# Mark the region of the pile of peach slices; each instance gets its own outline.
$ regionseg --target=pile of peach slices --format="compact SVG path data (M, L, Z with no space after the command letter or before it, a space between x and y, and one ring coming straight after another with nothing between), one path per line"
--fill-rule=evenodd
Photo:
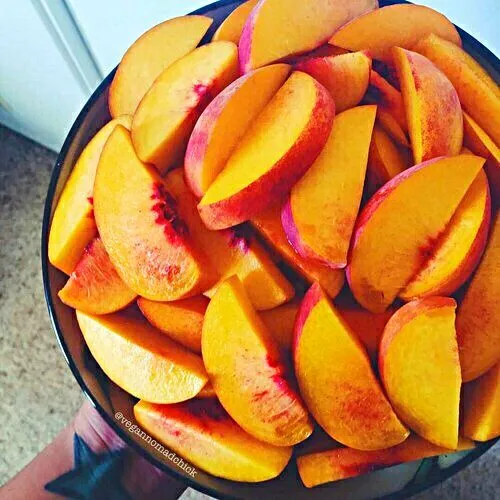
M112 381L139 400L135 406L135 419L148 433L207 473L235 481L256 482L278 477L294 454L302 483L308 487L353 476L398 463L469 448L500 435L500 224L497 210L500 191L500 89L484 69L462 49L459 34L449 19L429 8L406 4L378 8L376 0L310 0L291 4L291 0L250 0L232 12L206 44L211 18L194 15L168 20L145 33L126 51L108 91L111 120L90 140L74 167L54 213L49 241L49 261L70 276L58 297L74 309L89 351Z

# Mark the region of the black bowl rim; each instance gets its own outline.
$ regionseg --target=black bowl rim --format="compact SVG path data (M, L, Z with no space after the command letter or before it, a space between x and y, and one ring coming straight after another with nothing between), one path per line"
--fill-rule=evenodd
M116 70L116 66L103 80L94 91L81 110L70 129L59 153L52 173L44 206L41 239L41 255L44 292L50 320L60 348L68 365L84 394L105 421L124 442L159 469L196 490L220 499L229 499L240 498L220 493L217 489L210 488L182 475L173 467L164 462L158 460L132 439L108 414L102 407L85 382L71 356L57 318L51 292L49 275L48 240L53 200L63 164L77 132L86 116L103 92L111 82ZM476 449L472 450L469 454L434 477L430 481L405 487L398 492L383 496L378 500L402 500L424 491L446 480L476 460L500 440L500 437L477 445ZM478 53L487 60L500 72L500 59L480 42L472 36L457 26L461 38ZM212 10L232 4L241 4L243 0L219 0L188 13L202 15ZM379 3L390 5L400 3L411 3L404 0L383 0Z

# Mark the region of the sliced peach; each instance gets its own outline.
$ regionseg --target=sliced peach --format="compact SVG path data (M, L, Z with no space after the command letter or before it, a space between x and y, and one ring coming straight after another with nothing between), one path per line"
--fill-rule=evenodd
M290 352L292 347L294 325L299 305L298 301L292 301L275 308L260 313L260 316L267 328L276 339L282 348Z
M326 483L354 477L405 462L409 462L439 455L454 453L456 450L437 446L415 435L411 435L407 440L395 446L386 449L373 451L363 451L350 448L337 448L325 451L313 453L297 457L297 465L299 474L305 486L309 488ZM475 445L472 441L460 437L457 449L459 451L473 449Z
M120 387L135 397L158 403L171 403L183 401L195 397L208 380L201 358L171 340L161 332L154 328L136 313L128 311L101 316L95 316L77 311L77 319L87 345L94 358L108 377Z
M128 288L116 271L109 258L101 240L98 236L87 246L81 259L63 288L57 293L62 302L71 307L92 314L105 314L117 311L129 305L136 298L136 293Z
M161 405L140 401L134 407L134 414L137 421L147 432L170 449L183 457L197 467L215 476L234 481L256 482L269 480L279 475L290 459L292 452L291 447L278 447L259 441L248 434L236 424L215 399L196 400L170 405Z
M90 141L80 155L62 192L53 216L49 235L48 250L49 259L52 264L70 276L81 258L87 245L98 235L93 212L93 190L96 171L100 156L106 142L114 128L119 124L130 129L132 118L128 116L122 116L107 123Z
M500 89L498 85L473 57L468 54L458 46L451 43L442 37L430 35L416 46L415 50L430 59L450 80L457 92L463 107L500 148Z
M302 401L291 385L285 370L277 343L256 312L238 279L234 276L220 286L209 304L205 317L202 336L202 356L211 382L222 405L243 429L259 440L279 446L290 446L306 439L312 433L312 425Z
M430 8L418 5L401 4L386 6L367 13L342 26L332 36L329 43L352 51L361 50L368 50L373 58L383 60L390 60L392 46L398 46L403 48L410 49L421 39L430 33L435 33L457 45L461 45L460 37L455 27L445 16Z
M236 225L257 215L284 198L296 181L304 174L320 153L329 136L334 116L334 102L327 90L309 75L296 71L289 78L254 122L229 159L227 165L208 189L198 206L202 218L209 229L221 229Z
M444 233L438 240L437 245L431 256L424 265L405 287L399 295L404 300L433 295L451 295L468 279L476 267L483 253L488 237L491 213L491 206L489 189L486 174L482 170L472 184L454 214Z
M302 257L295 251L288 241L281 222L280 208L272 208L252 219L252 223L269 244L285 261L290 266L310 284L317 281L332 299L339 293L344 283L345 277L343 270L333 269L318 263Z
M209 17L193 15L171 19L159 24L142 34L129 48L123 57L118 67L110 87L109 96L109 107L111 116L116 117L123 114L133 115L139 103L150 87L163 70L179 59L193 50L204 36L213 21Z
M281 86L286 79L290 71L290 65L276 64L252 72L239 78L220 93L208 106L201 115L195 126L188 143L184 162L185 174L188 184L195 195L201 198L210 185L225 166L233 150L251 124Z
M408 156L393 141L389 135L382 126L376 124L374 128L370 147L367 170L366 183L366 190L371 195L391 179L406 169L410 166Z
M171 338L194 352L201 353L201 335L204 316L209 300L203 296L197 296L177 301L169 302L158 302L149 300L142 297L138 299L137 304L144 315L151 324L166 334Z
M499 273L500 251L500 217L497 212L492 223L492 231L482 260L459 308L457 319L457 334L462 372L464 382L470 381L482 375L500 361L500 315L498 307L500 300L500 284Z
M394 116L394 115L385 109L379 107L377 113L377 119L380 124L387 132L396 142L398 144L405 147L410 147L410 143L406 133Z
M500 363L497 363L494 367L477 379L464 385L463 402L463 409L464 413L463 424L463 431L466 436L476 441L486 441L500 436Z
M484 159L470 155L461 155L456 157L435 159L410 168L399 174L381 188L369 201L358 218L347 271L347 275L352 292L359 303L372 312L380 312L386 309L416 273L420 270L434 250L439 236L443 233L459 204L483 165Z
M464 146L463 146L460 154L474 154L468 147ZM465 133L465 118L464 120L464 135ZM465 134L464 136L464 141L465 139ZM480 154L479 156L481 156Z
M455 315L456 303L452 298L438 297L431 297L413 301L405 305L394 314L387 324L380 343L379 362L380 375L388 397L400 418L414 431L422 437L437 445L452 449L457 448L461 378L455 327Z
M441 156L451 156L459 154L463 140L463 116L459 99L457 93L448 78L430 61L422 55L395 46L393 50L394 61L401 85L415 164Z
M175 200L165 187L164 182L154 168L141 162L136 156L129 133L124 127L119 126L114 129L102 153L97 171L94 189L94 204L96 221L102 241L117 272L127 285L138 294L152 300L173 300L200 293L213 283L215 277L203 254L194 245L186 224L179 215Z
M236 275L243 284L254 306L259 310L273 308L291 299L295 292L293 286L284 276L257 240L250 227L241 226L222 231L211 231L207 229L201 220L197 208L195 198L189 190L184 180L181 169L176 169L169 173L165 180L167 187L177 201L180 214L185 220L198 246L203 249L213 267L217 271L218 279L214 286L204 292L209 297L213 296L218 286L230 276Z
M325 43L335 30L355 17L378 7L378 2L374 0L352 0L348 2L333 2L329 0L312 0L296 3L291 9L288 0L260 0L251 12L245 23L239 44L240 69L244 73L291 55L310 51Z
M132 126L132 139L139 158L144 162L154 164L160 172L164 172L183 156L191 132L199 116L212 99L231 82L237 78L237 47L231 42L222 41L209 43L194 50L171 65L160 74L141 101L134 115Z
M248 0L235 8L224 20L213 35L212 41L217 41L224 40L233 42L238 45L243 29L244 25L252 10L258 2L258 0Z
M357 449L370 450L380 449L395 445L407 439L408 432L393 411L382 390L371 367L369 359L363 346L333 306L318 284L313 284L302 301L295 324L294 333L294 359L295 371L301 393L309 409L320 426L333 438L343 444Z
M332 96L335 102L336 113L338 113L355 106L361 101L367 91L371 66L371 58L364 52L356 52L342 55L313 58L309 58L296 64L295 69L308 73L325 86Z
M376 113L376 106L370 105L353 108L337 115L329 138L325 147L313 165L291 190L289 198L283 208L281 217L283 226L288 239L297 252L305 258L313 259L333 268L344 268L347 263L347 254L362 196L371 139Z

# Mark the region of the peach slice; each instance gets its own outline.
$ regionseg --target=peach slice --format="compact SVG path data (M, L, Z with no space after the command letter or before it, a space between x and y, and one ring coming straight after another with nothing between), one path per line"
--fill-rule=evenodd
M190 134L199 116L212 99L231 82L237 78L237 47L231 42L219 41L201 46L172 64L160 74L141 101L134 115L132 126L132 139L139 158L144 162L154 164L160 172L164 172L183 156Z
M202 350L203 360L211 382L220 401L226 410L243 429L259 440L279 446L290 446L306 439L312 433L312 425L302 401L290 384L277 344L254 309L240 282L235 276L220 285L206 312L202 335Z
M433 295L451 295L469 278L479 262L487 242L491 213L491 203L487 178L485 172L481 171L472 184L454 214L444 233L439 239L432 255L399 295L402 299L406 300Z
M435 33L457 45L461 45L460 37L455 27L445 16L430 8L418 5L409 5L402 4L386 6L366 13L341 27L334 33L329 42L333 45L353 51L362 50L368 50L373 58L383 60L390 60L392 46L398 46L403 48L410 49L421 39L430 33Z
M286 351L291 351L292 347L294 325L299 305L298 301L293 301L269 310L260 312L260 316L267 328L276 339L282 348Z
M220 93L208 106L201 115L195 126L188 143L184 163L186 179L191 189L196 196L201 198L210 185L225 166L233 150L251 124L275 94L289 75L290 65L276 64L252 72L239 78Z
M185 220L198 246L203 249L213 267L217 271L218 279L214 286L204 292L209 297L213 296L219 284L232 275L238 276L256 309L260 310L273 308L291 299L295 292L293 286L283 275L262 246L256 240L255 236L249 227L241 226L222 231L211 231L207 229L201 220L197 208L195 198L189 190L184 180L181 169L176 169L169 173L166 179L166 186L177 201L180 214Z
M102 153L96 175L94 190L94 204L96 221L102 241L117 272L127 285L138 294L152 300L173 300L200 293L213 283L215 277L203 254L194 246L187 225L179 215L175 200L165 187L164 182L154 168L141 162L136 156L129 133L124 127L119 126L114 129Z
M274 249L278 255L282 257L289 266L291 267L310 284L317 281L328 294L332 299L337 295L344 285L345 277L343 270L333 269L318 263L302 257L295 251L288 241L285 232L281 223L280 208L273 208L259 215L252 220L253 226L259 231L270 247Z
M430 35L416 46L415 50L430 59L450 80L457 92L463 107L500 148L500 89L498 85L476 60L459 47L438 36Z
M130 129L132 118L128 116L122 116L107 123L90 141L80 155L62 192L53 216L49 235L48 254L50 262L68 275L72 273L83 254L86 246L98 235L93 212L93 190L96 170L102 150L109 136L118 124Z
M392 317L387 324L380 343L379 362L380 375L389 399L400 418L414 431L422 437L437 445L452 449L457 448L461 378L460 367L455 328L455 315L456 303L453 299L444 297L430 297L413 301L400 308Z
M440 236L446 228L455 211L484 163L484 159L470 155L461 155L456 157L435 159L410 168L399 174L381 188L369 201L358 218L347 271L347 275L353 295L362 306L373 312L383 312L422 267L432 253Z
M309 58L296 64L294 68L309 74L327 88L334 100L337 114L355 106L361 101L367 91L371 66L371 59L367 53L363 52L356 52L342 55L325 57Z
M244 73L291 55L310 51L325 43L335 30L355 17L378 7L378 2L374 0L352 0L348 2L333 2L329 0L311 0L297 3L291 9L288 0L260 0L251 12L245 23L239 44L240 69Z
M401 423L388 402L371 367L369 359L364 348L353 332L331 304L319 285L314 283L302 301L295 324L294 333L294 357L295 371L301 393L309 409L318 423L330 436L344 445L363 450L373 450L385 448L398 444L407 439L408 431Z
M363 451L350 448L337 448L325 451L313 453L297 457L297 465L299 474L305 486L309 488L326 483L354 477L388 467L429 457L472 449L476 446L472 441L463 438L459 439L457 450L444 448L433 444L415 435L411 435L408 439L400 444L386 449L373 451Z
M120 387L135 397L158 403L173 403L183 401L196 396L208 380L201 358L171 340L132 311L127 311L101 316L96 316L77 311L77 319L87 345L94 358L108 377Z
M320 153L328 138L332 125L334 113L334 102L327 90L313 78L305 73L296 71L289 78L254 122L229 159L227 165L208 189L198 206L202 218L209 229L221 229L236 225L257 215L284 198L296 181L304 174Z
M118 274L112 264L101 240L98 236L87 246L81 259L63 288L57 293L62 302L71 307L92 314L107 314L122 309L131 303L137 294L128 288Z
M177 301L169 302L158 302L139 297L137 303L142 313L151 324L177 342L194 352L201 353L201 335L204 316L209 300L203 296L197 296Z
M224 40L233 42L238 45L243 29L244 25L252 10L258 2L258 0L248 0L235 8L226 18L217 29L213 36L212 41L217 41Z
M463 136L463 116L459 99L457 93L449 80L434 64L422 55L395 46L393 50L394 61L400 81L415 162L418 163L441 156L451 156L459 154L462 146Z
M500 249L500 217L497 212L492 223L492 231L482 260L459 308L457 319L457 336L463 380L467 382L479 377L500 361L500 316L498 306L500 302L500 282L499 275Z
M410 166L408 155L405 155L401 148L398 148L389 135L382 126L376 124L373 131L369 154L366 181L366 189L370 196L387 182Z
M111 116L116 117L123 114L133 115L139 103L150 87L161 72L173 63L193 50L201 40L213 21L209 17L193 15L171 19L159 24L142 34L127 50L119 65L110 87L109 96L109 108Z
M464 385L463 402L463 409L464 413L463 424L463 431L466 436L477 441L486 441L500 436L500 363L497 363L494 367L477 379Z
M317 160L292 189L288 200L283 207L281 218L284 229L288 239L297 252L305 258L314 259L333 268L344 268L347 263L347 254L362 196L371 139L376 113L376 106L368 105L350 109L336 116L329 139Z
M196 400L170 405L161 405L140 401L134 407L134 414L137 421L149 434L197 467L215 476L235 481L256 482L269 480L279 475L288 463L292 453L292 447L278 447L259 441L248 434L236 424L215 399Z

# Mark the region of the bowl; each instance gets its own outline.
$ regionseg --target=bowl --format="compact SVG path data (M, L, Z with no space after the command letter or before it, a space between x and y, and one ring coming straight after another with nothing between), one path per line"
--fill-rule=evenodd
M431 458L403 464L362 476L310 489L306 489L301 483L292 460L283 473L276 479L259 484L240 483L217 478L197 469L194 477L177 465L175 455L158 444L129 431L131 423L135 423L133 407L136 400L111 382L96 363L85 344L72 309L62 304L57 295L66 279L65 275L48 262L48 237L52 216L61 192L80 153L92 136L110 119L107 106L108 89L114 74L113 70L102 82L84 106L70 130L55 164L47 195L43 220L41 257L45 295L52 324L61 349L72 372L86 395L107 422L125 442L159 468L183 481L194 488L220 498L295 499L347 498L354 500L381 498L405 498L443 481L471 463L488 450L497 440L478 445L474 450ZM498 83L500 79L500 60L473 37L459 29L465 49L479 61ZM197 10L192 14L201 14L213 17L214 23L202 42L208 41L219 24L243 0L222 0ZM387 1L381 0L380 6L408 2Z

